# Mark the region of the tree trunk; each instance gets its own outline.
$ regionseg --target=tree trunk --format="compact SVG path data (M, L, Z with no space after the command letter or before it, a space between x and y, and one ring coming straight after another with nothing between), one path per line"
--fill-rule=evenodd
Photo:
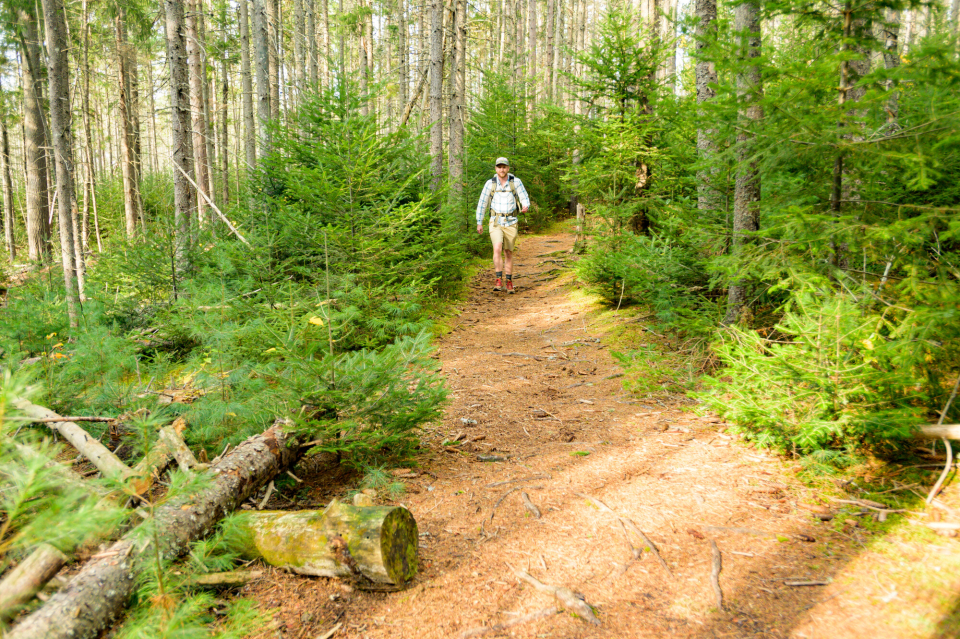
M192 118L192 142L197 183L200 191L209 198L209 167L206 141L209 136L206 125L204 97L205 73L201 50L202 44L199 39L198 20L198 2L188 0L189 4L185 18L187 31L186 47L189 69L190 103ZM203 195L197 194L197 221L200 227L205 227L207 223L207 204Z
M248 11L248 0L239 0L240 18L242 102L244 129L244 149L247 172L252 172L256 166L256 145L257 133L253 110L253 86L251 73L250 34Z
M188 267L188 253L191 243L191 225L195 204L195 194L190 183L194 174L191 129L190 91L184 24L184 9L183 0L164 0L167 47L167 57L170 67L171 109L171 146L174 166L180 168L174 171L174 192L175 208L174 212L175 244L172 268L174 284L174 294L176 297L176 277Z
M256 77L258 98L257 109L259 122L260 160L269 154L272 136L269 127L272 117L273 110L271 104L269 49L269 30L267 24L267 15L265 9L264 0L253 0L253 14L252 18L253 34L256 62Z
M888 71L897 68L900 63L900 55L898 49L898 39L900 27L900 11L892 9L886 9L886 22L883 27L884 43L884 50L883 54L885 67ZM892 78L886 81L886 89L890 94L886 105L888 134L897 131L899 127L899 108L898 93L895 89L897 84ZM954 0L951 6L955 9L958 0ZM951 19L956 23L956 15L954 14Z
M759 226L759 210L761 187L753 133L763 115L759 102L762 91L760 67L754 61L760 56L761 44L759 5L755 2L743 2L734 9L735 32L742 34L740 58L742 69L737 78L737 89L740 106L737 142L737 171L734 200L733 239L732 253L737 256L747 239L745 233L756 231ZM729 285L725 324L733 323L740 319L746 298L746 282L738 280Z
M2 163L3 193L3 217L6 252L12 265L16 258L16 250L14 229L13 192L10 163L10 151L6 111L0 117L0 135L2 135L2 147L0 147L0 159Z
M68 316L71 327L77 327L79 322L80 298L83 287L83 255L76 250L79 245L76 202L74 184L73 142L71 128L70 88L68 58L68 43L65 18L65 9L62 0L42 0L49 56L49 76L52 140L57 178L59 231Z
M120 615L134 591L138 577L150 568L159 569L156 559L173 560L187 552L191 543L207 535L221 518L234 510L262 486L297 460L301 449L283 431L279 423L261 434L246 440L212 468L210 485L195 494L182 496L156 508L154 515L155 535L144 537L136 531L129 533L101 554L102 558L90 561L69 583L37 611L27 617L7 634L7 639L79 639L96 637ZM176 0L166 0L168 7L178 4ZM170 12L176 23L177 11L173 7ZM179 59L185 68L185 52ZM182 3L178 15L182 21Z
M392 586L401 587L416 575L418 563L418 540L417 525L410 511L401 507L361 507L344 504L334 500L324 511L243 512L240 526L250 532L251 545L243 550L247 558L262 558L266 563L303 575L356 579L361 587Z
M544 30L546 34L546 47L543 66L545 70L544 79L547 101L552 103L554 92L554 41L556 25L556 0L547 0L547 8L546 21L544 26Z
M331 86L330 59L331 54L330 47L329 5L327 0L321 0L322 26L323 26L322 33L322 48L323 52L322 67L325 86L329 88Z
M212 111L212 105L215 99L215 92L213 88L213 73L208 73L209 62L207 56L208 48L206 38L204 0L196 0L198 36L200 45L199 57L200 59L203 113L203 124L202 135L206 146L207 168L207 193L212 203L216 198L215 175L217 166L215 144L215 126ZM208 222L213 223L217 217L211 209L208 213Z
M716 128L707 122L713 122L701 108L698 114L697 147L700 164L709 165L700 169L697 175L698 199L698 209L703 212L720 210L721 206L721 194L717 182L719 175L718 167L709 166L717 153ZM711 40L715 39L717 31L717 13L716 0L696 0L695 7L697 21L696 34L696 53L701 56ZM718 77L714 61L700 58L695 66L697 103L701 105L715 98Z
M370 45L367 38L366 19L364 16L357 25L359 32L359 43L358 50L360 70L360 93L362 98L361 107L361 114L367 117L370 113L369 73L368 58L368 49ZM361 9L366 7L364 0L359 0ZM360 15L365 15L362 11Z
M308 64L311 88L314 90L319 89L319 70L318 57L317 34L316 11L316 0L306 0L307 26L307 54L309 57Z
M443 4L441 0L432 0L431 7L430 76L430 113L431 121L430 154L432 159L431 166L431 186L434 191L439 190L442 182L443 164L442 90L443 68Z
M128 239L136 236L139 206L136 201L138 194L134 155L130 92L130 83L128 69L130 59L126 34L125 13L122 9L115 19L119 99L118 104L122 129L121 142L121 159L123 182L123 193L126 233Z
M279 122L280 114L280 69L278 48L279 44L278 0L263 0L265 5L268 40L268 59L271 118Z
M154 92L154 86L152 64L147 64L148 91L150 98L150 103L151 125L153 153L152 161L154 173L159 173L159 153L158 138L156 116L156 108Z
M528 22L527 45L527 60L528 82L528 96L530 100L527 110L528 123L532 115L537 102L538 89L537 80L538 61L537 50L537 0L528 0L527 18Z
M405 3L401 3L398 38L398 60L399 88L400 104L401 108L405 107L408 101L409 89L409 71L408 64L409 56L407 39L408 31L408 26L406 15Z
M306 80L305 74L306 68L304 53L304 41L305 19L303 0L294 0L293 27L293 50L294 56L292 85L294 96L294 105L299 104L299 89L305 84Z
M222 48L221 71L221 88L222 102L219 107L220 117L220 129L221 133L220 140L220 154L222 183L222 205L226 207L229 203L230 186L229 181L229 153L228 124L229 84L228 53L226 35L226 29L224 28L221 43ZM222 23L226 24L226 18L224 14ZM226 4L223 4L223 11L226 12Z
M464 78L466 34L466 0L455 0L452 24L454 41L451 59L450 81L451 93L449 115L449 146L448 169L451 188L450 195L451 201L456 201L462 194L463 186L462 182L464 162L463 152L464 142Z
M38 28L38 18L28 9L19 9L18 14L22 32L20 37L21 59L23 78L24 146L26 177L26 224L29 258L34 261L47 262L50 258L50 229L48 213L48 175L44 148L46 144L44 132L47 128L42 100L42 82Z

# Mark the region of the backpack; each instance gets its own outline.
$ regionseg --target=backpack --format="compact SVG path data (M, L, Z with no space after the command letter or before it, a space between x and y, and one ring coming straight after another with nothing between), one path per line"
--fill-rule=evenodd
M515 176L512 174L508 174L508 184L515 200L516 208L514 215L515 217L519 217L522 207L514 182ZM493 184L494 190L498 185L497 176L495 176L489 180ZM488 202L487 209L488 213L492 204L493 194Z

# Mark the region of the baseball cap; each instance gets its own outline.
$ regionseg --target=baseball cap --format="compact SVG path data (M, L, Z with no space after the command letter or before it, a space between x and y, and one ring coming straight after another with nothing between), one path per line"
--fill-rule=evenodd
M510 164L507 158L502 156L497 158L495 165L501 165L501 164L509 166Z

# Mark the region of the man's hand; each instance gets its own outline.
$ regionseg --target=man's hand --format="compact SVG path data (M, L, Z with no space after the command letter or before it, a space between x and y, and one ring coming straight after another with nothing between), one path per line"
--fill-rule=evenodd
M482 234L482 225L480 224L477 225L477 230L478 234Z
M529 207L527 206L526 206L521 209L521 213L526 213Z

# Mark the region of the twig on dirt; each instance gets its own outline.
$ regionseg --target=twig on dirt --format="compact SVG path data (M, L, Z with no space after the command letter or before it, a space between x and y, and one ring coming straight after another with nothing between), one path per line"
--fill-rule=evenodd
M555 415L541 408L538 407L534 410L538 410L551 417L552 417L562 424L563 422L564 421Z
M485 488L491 488L514 483L520 483L540 479L550 479L553 477L548 473L539 473L539 474L527 476L521 478L496 482L486 485Z
M619 515L608 506L597 498L588 496L582 493L573 493L576 495L593 503L602 510L618 517L622 525L628 528L638 536L645 543L669 577L673 577L672 572L660 554L658 548L640 528L630 519Z
M537 519L541 519L541 513L538 507L530 500L529 495L525 492L521 492L521 498L523 502L524 507Z
M795 587L818 586L824 586L829 585L833 582L829 580L799 580L795 581L783 581L784 585L789 586Z
M434 510L441 504L445 501L445 497L443 497L432 507L421 514L425 514L430 512Z
M584 620L595 625L599 625L600 621L595 615L591 606L566 587L545 585L525 571L510 567L518 578L528 583L541 592L552 595L566 610L579 616Z
M333 626L330 630L323 634L318 636L316 639L330 639L343 625L343 621Z
M520 487L514 487L509 490L500 497L493 507L488 522L492 523L496 510L499 506L505 499L509 495L514 492L520 490Z
M303 483L303 480L299 478L290 471L288 470L287 469L286 473L288 476L295 480L298 484Z
M491 626L474 628L466 631L460 635L461 639L467 639L493 633L499 633L508 628L532 621L552 616L560 611L555 607L551 607L515 619Z
M85 416L69 416L59 417L53 418L45 418L35 419L31 418L30 421L34 423L49 423L72 422L112 422L117 421L117 418L111 417Z
M275 486L273 481L271 480L267 487L266 493L263 499L259 503L257 507L258 510L263 510L270 498L274 490Z
M719 611L723 611L723 597L721 588L719 582L719 576L722 569L722 558L721 553L715 541L711 539L712 561L711 581L716 598L716 604Z
M953 459L952 447L947 438L943 437L942 439L946 450L947 458L945 466L941 474L926 499L928 506L938 494L942 487L950 471L952 465ZM938 419L937 426L942 425L945 417L960 388L960 376L958 376L956 383L948 400Z
M622 520L618 518L618 523L624 536L630 550L631 554L634 559L640 559L642 555L642 551L634 546L631 540L624 524ZM625 571L628 564L624 564L624 571Z

